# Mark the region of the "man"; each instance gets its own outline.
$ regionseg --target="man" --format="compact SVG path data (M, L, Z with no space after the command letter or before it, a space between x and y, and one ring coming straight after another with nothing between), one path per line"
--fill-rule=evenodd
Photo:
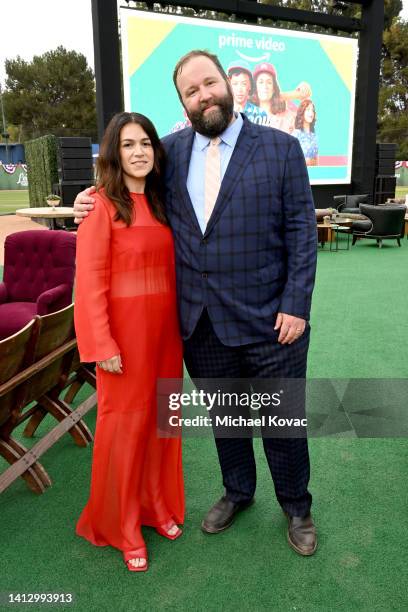
M184 341L186 366L192 379L230 379L305 378L310 329L308 323L315 272L317 247L315 214L304 158L298 141L285 133L250 123L243 115L234 114L231 87L217 57L205 51L192 51L179 61L174 71L173 80L192 126L163 139L168 154L166 209L175 240L180 323ZM313 555L317 544L315 528L310 514L311 496L307 489L309 478L309 458L306 438L264 438L263 443L278 499L288 519L288 542L301 555ZM249 506L253 500L256 482L256 469L251 438L215 438L226 494L208 511L201 528L208 533L217 533L231 526L236 514ZM88 191L78 195L75 207L78 217L86 215L92 201Z
M234 111L238 112L242 112L248 116L257 113L258 108L248 100L253 93L253 77L248 63L243 60L240 61L234 61L229 64L227 71L227 73L230 83L234 101Z

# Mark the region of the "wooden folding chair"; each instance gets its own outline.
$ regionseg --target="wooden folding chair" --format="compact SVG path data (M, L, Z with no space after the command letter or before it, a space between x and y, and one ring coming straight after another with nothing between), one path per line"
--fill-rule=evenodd
M27 453L28 449L12 438L10 424L17 421L24 401L23 392L24 376L19 383L18 375L25 371L33 362L33 351L38 331L34 318L21 330L0 342L0 454L11 466ZM42 493L51 482L45 470L39 463L35 461L22 475L30 489L37 493Z
M28 332L25 327L19 334L26 333L16 342L12 337L0 343L6 362L12 351L17 362L13 370L9 362L7 371L2 374L5 381L0 387L1 418L0 422L1 452L12 465L0 476L0 493L19 476L23 477L31 489L36 493L42 493L51 483L51 479L38 461L39 457L57 441L64 433L69 432L78 446L87 446L94 438L82 418L96 404L96 393L88 398L75 410L59 397L63 389L69 384L70 380L81 367L78 354L73 319L73 303L69 306L52 314L37 318L31 323ZM11 437L12 431L27 419L31 419L26 427L27 433L32 436L47 413L51 414L60 422L29 450L15 442ZM17 354L17 345L21 354L18 361Z
M72 409L67 402L59 398L62 390L66 387L70 374L81 367L77 349L73 316L74 304L71 305L57 312L38 318L39 331L34 354L34 361L37 362L43 359L49 359L49 364L34 377L26 392L25 405L35 400L37 405L20 415L19 422L30 418L24 431L25 437L32 437L46 415L51 413L59 422L72 413ZM78 446L85 447L94 439L84 421L80 420L68 431Z

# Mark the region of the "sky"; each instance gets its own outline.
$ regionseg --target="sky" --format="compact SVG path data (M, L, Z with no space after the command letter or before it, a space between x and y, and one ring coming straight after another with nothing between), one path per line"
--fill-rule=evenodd
M34 55L38 55L62 45L68 50L73 50L83 53L86 57L90 66L94 67L91 0L19 0L15 4L9 0L0 0L0 23L2 24L0 38L0 84L4 85L6 75L4 67L5 59L11 59L19 55L24 59L30 61ZM404 7L401 16L408 21L408 0L403 0Z
M85 55L90 66L94 68L93 38L91 8L91 0L19 0L15 3L9 0L0 0L0 83L4 86L6 75L4 65L5 59L12 59L19 55L24 59L31 61L34 55L40 55L47 51L55 49L60 45L64 46L67 50L74 50Z

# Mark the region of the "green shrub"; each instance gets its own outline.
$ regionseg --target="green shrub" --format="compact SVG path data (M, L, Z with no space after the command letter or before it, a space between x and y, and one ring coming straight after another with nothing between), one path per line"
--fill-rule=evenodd
M48 194L54 192L53 185L58 182L57 142L57 138L52 135L48 135L26 142L25 147L26 158L28 169L28 181L30 206L35 207L41 207L46 205L45 201Z

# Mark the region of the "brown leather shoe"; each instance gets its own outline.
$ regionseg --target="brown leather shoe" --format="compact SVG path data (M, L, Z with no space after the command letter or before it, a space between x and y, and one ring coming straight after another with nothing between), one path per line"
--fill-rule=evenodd
M305 517L290 516L289 514L285 513L288 520L288 527L287 536L289 545L299 554L305 556L313 555L317 547L317 540L316 529L312 518L310 514Z
M213 534L223 531L229 527L233 522L236 514L248 507L253 503L253 500L243 503L236 503L229 500L224 495L220 500L216 502L212 508L210 509L202 522L201 527L204 532Z

